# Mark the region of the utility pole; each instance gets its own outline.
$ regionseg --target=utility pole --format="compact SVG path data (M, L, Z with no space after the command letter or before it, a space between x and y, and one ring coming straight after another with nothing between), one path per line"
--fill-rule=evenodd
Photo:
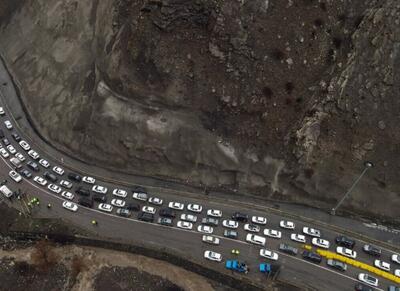
M374 166L372 162L367 161L364 163L365 167L361 174L360 175L348 190L343 196L342 198L337 204L333 209L332 207L330 214L332 215L336 215L336 212L337 210L343 202L350 194L355 187L365 174L368 170Z

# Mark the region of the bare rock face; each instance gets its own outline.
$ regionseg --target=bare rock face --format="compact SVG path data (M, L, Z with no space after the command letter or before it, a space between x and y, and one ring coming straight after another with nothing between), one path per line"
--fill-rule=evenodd
M397 68L398 8L389 0L378 9L375 2L353 1L346 4L338 1L204 0L195 1L173 0L72 0L42 1L24 0L20 6L11 5L12 1L4 1L9 17L0 19L0 50L21 86L22 98L38 130L56 146L91 163L128 172L233 189L251 190L269 198L279 198L327 206L334 202L362 169L362 160L369 159L376 161L377 166L349 203L349 207L364 208L365 196L372 197L376 193L399 202L393 193L399 188L395 173L399 136L395 121L398 116L398 84L395 73ZM379 213L382 206L370 210ZM383 161L392 161L382 167Z

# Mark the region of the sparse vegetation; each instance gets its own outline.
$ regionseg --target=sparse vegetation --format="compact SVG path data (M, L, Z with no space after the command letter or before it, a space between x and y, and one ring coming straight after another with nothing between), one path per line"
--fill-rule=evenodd
M47 240L41 240L36 243L33 251L31 255L31 261L32 263L38 271L43 272L47 272L53 267L57 264L57 256L54 251L54 246Z
M263 95L268 98L271 98L273 96L273 92L271 88L267 86L265 86L262 91L263 91Z
M86 270L87 266L84 261L81 257L75 255L72 259L71 264L71 277L75 279L82 271Z

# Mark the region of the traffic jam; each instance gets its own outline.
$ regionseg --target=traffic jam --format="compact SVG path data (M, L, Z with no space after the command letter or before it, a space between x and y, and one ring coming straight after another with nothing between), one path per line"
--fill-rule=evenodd
M228 259L224 261L222 254L212 250L213 246L220 245L223 239L240 240L260 247L258 256L269 263L259 264L259 271L269 273L274 262L279 261L280 255L298 256L312 263L319 264L324 260L328 268L342 273L347 271L349 267L345 262L333 259L325 259L317 252L312 250L310 246L317 249L328 250L347 258L357 259L356 241L343 235L337 235L331 242L323 236L321 230L307 226L299 227L292 221L283 219L276 225L269 224L267 217L256 215L250 215L241 211L226 213L219 209L207 208L197 203L186 203L179 201L166 201L161 197L153 196L142 186L108 188L91 176L84 176L74 172L65 170L63 166L52 164L38 153L34 148L15 131L12 122L8 120L4 109L0 106L0 115L2 119L2 126L0 130L0 155L12 168L8 176L16 183L21 183L25 180L50 193L58 196L63 200L62 206L66 211L79 212L80 207L95 209L102 212L122 217L200 233L202 242L210 246L204 253L204 258L214 262L224 262L226 268L232 270L243 273L247 273L249 269L245 262L234 259ZM364 244L360 247L362 252L373 258L373 265L377 268L400 278L400 255L395 253L385 254L385 260L383 260L382 250L376 246ZM360 282L355 285L361 288L379 287L379 279L367 272L360 272L356 279ZM6 198L11 198L14 192L5 184L0 187L0 191ZM267 247L267 240L282 241L275 250ZM238 255L241 250L231 249L232 256ZM92 220L91 224L96 225L98 221Z

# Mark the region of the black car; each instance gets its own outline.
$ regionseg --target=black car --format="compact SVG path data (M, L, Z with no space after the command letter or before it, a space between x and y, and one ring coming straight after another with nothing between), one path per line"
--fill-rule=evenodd
M355 286L355 290L358 291L373 291L373 288L363 284L359 283L358 282Z
M304 250L302 254L302 257L305 259L315 263L321 263L322 259L322 258L319 254L305 250Z
M355 241L351 239L346 237L347 236L338 236L335 238L336 244L338 244L340 246L347 247L345 248L353 249L355 245Z
M247 222L249 218L247 214L244 214L240 212L236 212L232 215L232 219L240 222Z
M10 143L8 139L7 138L3 138L2 141L5 146L11 145L10 144Z
M332 259L328 259L326 263L329 266L333 268L343 272L347 270L347 264L344 263L340 261Z
M30 179L32 177L32 173L26 169L20 169L18 172L23 176L28 179Z
M32 161L28 161L27 164L28 167L32 170L36 172L40 171L39 170L39 165L36 163Z
M57 182L58 178L53 174L49 172L45 171L47 172L43 172L45 173L43 174L45 178L46 178L52 182L54 183Z
M90 190L87 189L82 187L78 187L75 191L75 193L76 193L83 196L90 196Z
M89 198L85 197L80 197L78 200L78 204L79 204L86 207L91 208L93 205L93 200Z
M288 254L296 256L298 252L298 249L289 245L282 243L279 246L279 250Z
M93 196L93 200L101 203L105 203L107 200L107 199L106 195L102 194L94 193Z
M0 129L0 138L4 138L5 136L4 132L2 132L4 131Z
M16 133L13 133L11 134L15 141L17 142L21 141L21 137Z
M68 174L68 177L69 179L79 183L80 181L81 183L82 178L81 176L75 173L72 173L72 172Z
M142 221L149 222L153 222L154 220L154 215L149 213L143 212L142 211L138 213L138 219Z
M140 205L136 203L127 203L125 208L129 209L127 210L135 211L139 211L140 209Z
M176 213L171 209L167 208L161 208L159 212L159 216L167 217L171 218L175 218L176 217Z
M118 208L116 212L117 214L118 215L124 217L130 217L131 215L131 211L129 209L125 208Z
M202 224L210 226L218 226L218 219L209 217L204 218L202 220Z
M233 230L225 230L224 232L224 236L232 239L236 239L238 238L238 234L237 231Z
M380 249L377 247L372 245L366 244L368 245L364 245L363 250L366 253L373 256L378 257L381 255L381 249Z
M159 217L158 219L158 223L162 225L168 226L172 226L173 224L173 220L171 218L165 217Z
M132 192L142 193L146 193L147 195L147 191L144 187L138 186L133 186L131 190L132 190Z

